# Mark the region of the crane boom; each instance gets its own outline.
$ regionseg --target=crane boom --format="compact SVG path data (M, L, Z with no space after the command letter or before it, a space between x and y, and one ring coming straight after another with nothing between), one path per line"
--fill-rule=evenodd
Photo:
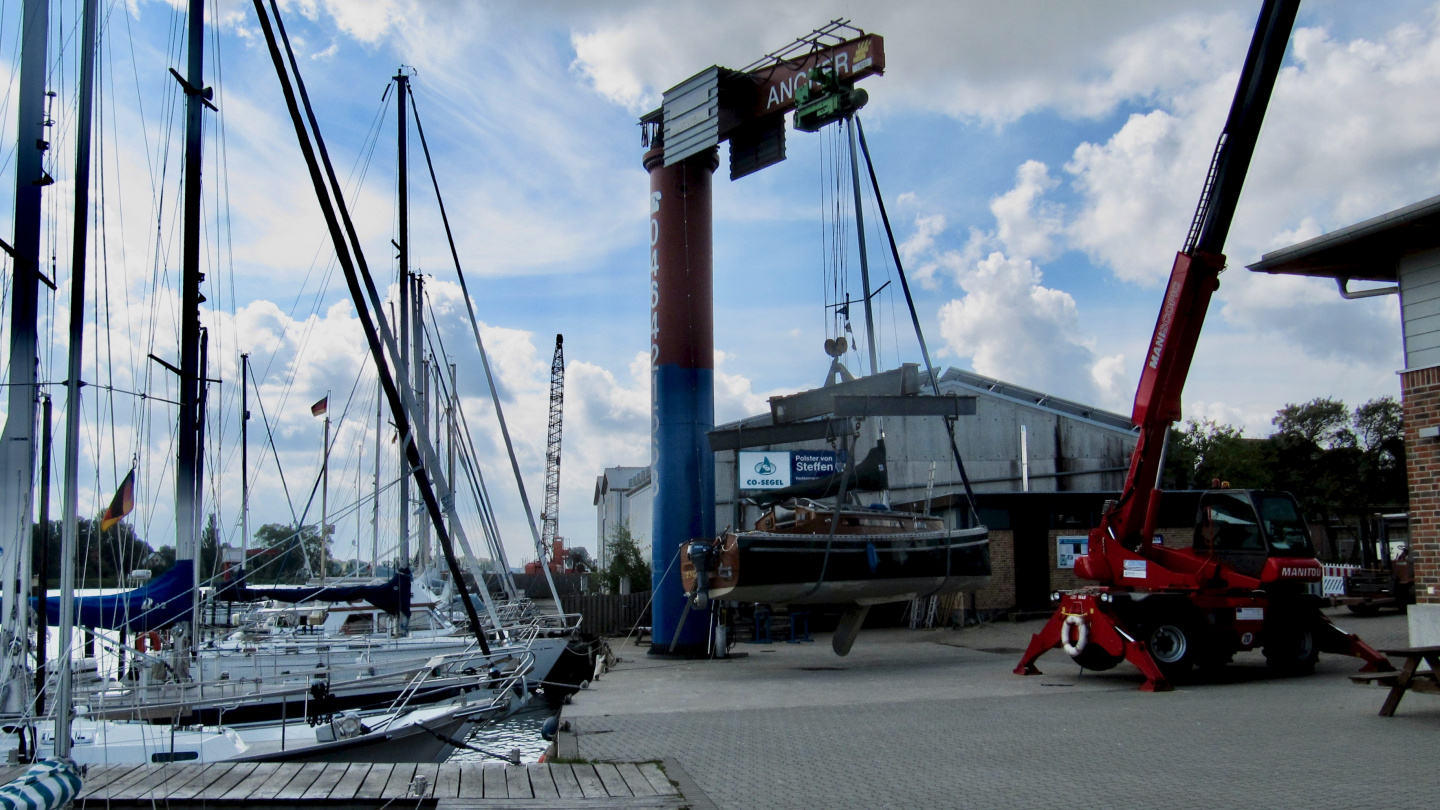
M554 542L558 539L558 509L563 421L564 378L563 335L557 334L551 370L549 417L548 421L544 504L542 515L542 546L546 553L553 553Z
M1092 533L1092 548L1113 538L1132 551L1146 545L1153 532L1159 494L1155 484L1164 457L1164 439L1171 424L1181 419L1181 395L1208 307L1225 265L1223 248L1299 6L1299 0L1265 0L1225 126L1218 141L1184 249L1176 256L1155 330L1149 344L1131 418L1140 431L1120 499Z
M1170 426L1181 417L1181 396L1210 301L1225 265L1224 244L1298 10L1299 0L1265 0L1225 126L1211 161L1202 195L1183 249L1177 254L1146 356L1131 418L1139 431L1123 490L1090 533L1088 552L1076 558L1075 575L1100 584L1054 594L1057 610L1028 646L1015 674L1038 674L1035 661L1048 650L1060 647L1084 668L1104 671L1128 660L1145 675L1144 691L1165 691L1192 668L1222 665L1238 652L1261 647L1269 666L1291 673L1312 670L1320 651L1363 658L1369 671L1390 667L1382 654L1328 622L1308 587L1323 575L1300 506L1286 493L1222 489L1201 494L1192 548L1170 548L1155 540L1161 493L1158 482Z

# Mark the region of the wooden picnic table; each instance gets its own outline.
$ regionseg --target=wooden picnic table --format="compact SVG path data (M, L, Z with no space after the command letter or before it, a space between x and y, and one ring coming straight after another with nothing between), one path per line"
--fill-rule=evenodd
M1440 695L1440 681L1436 680L1440 672L1440 645L1380 650L1386 657L1404 659L1398 672L1375 673L1351 679L1361 683L1373 683L1384 686L1389 686L1390 690L1379 712L1382 717L1392 717L1405 692L1412 691ZM1422 662L1428 663L1431 670L1423 672L1417 671Z

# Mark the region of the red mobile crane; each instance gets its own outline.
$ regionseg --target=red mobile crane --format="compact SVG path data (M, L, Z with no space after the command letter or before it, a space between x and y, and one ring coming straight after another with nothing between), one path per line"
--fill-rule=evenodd
M1192 549L1171 549L1153 542L1161 493L1157 486L1170 425L1181 418L1180 397L1210 300L1226 261L1222 251L1300 0L1265 0L1232 104L1184 249L1176 257L1138 388L1131 420L1140 430L1123 489L1089 534L1088 554L1076 558L1075 574L1100 584L1053 595L1059 606L1043 629L1033 636L1015 674L1040 674L1034 662L1047 651L1061 646L1085 669L1106 670L1127 659L1145 675L1144 691L1163 691L1194 667L1224 666L1239 651L1261 647L1270 666L1289 672L1310 671L1321 651L1362 657L1367 672L1391 668L1384 657L1357 637L1335 628L1321 613L1319 598L1308 593L1307 585L1321 581L1322 573L1300 507L1288 493L1223 489L1202 494Z

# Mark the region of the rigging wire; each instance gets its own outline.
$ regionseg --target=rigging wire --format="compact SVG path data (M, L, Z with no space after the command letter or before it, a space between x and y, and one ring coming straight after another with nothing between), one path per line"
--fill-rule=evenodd
M482 475L458 391L451 391L442 374L440 384L441 393L449 398L459 418L459 423L464 425L464 430L460 431L462 438L457 449L457 458L465 469L467 481L479 509L482 532L491 548L492 557L497 561L505 558L505 554L496 552L502 542L499 527L494 515L492 503ZM438 345L440 357L449 358L438 328L433 330L435 341ZM438 324L432 300L430 304L431 324ZM427 329L425 333L427 340L431 337L431 330ZM435 355L435 347L432 343L432 355Z
M931 361L929 352L908 282L905 275L899 251L878 184L878 180L865 137L862 125L857 114L854 119L856 123L858 139L869 174L875 198L879 203L879 208L899 278L920 347L933 392L936 396L940 395L939 380ZM962 481L974 526L981 525L973 490L955 439L954 420L947 418L945 422L952 453Z

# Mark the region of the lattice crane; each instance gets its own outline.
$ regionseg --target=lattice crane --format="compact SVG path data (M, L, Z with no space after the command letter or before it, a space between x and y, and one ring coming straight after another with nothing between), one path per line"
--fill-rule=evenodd
M563 335L557 334L551 370L550 401L547 440L544 507L542 513L542 545L546 553L553 555L551 561L552 570L563 570L564 564L555 545L558 538L558 509L563 421L564 379Z

